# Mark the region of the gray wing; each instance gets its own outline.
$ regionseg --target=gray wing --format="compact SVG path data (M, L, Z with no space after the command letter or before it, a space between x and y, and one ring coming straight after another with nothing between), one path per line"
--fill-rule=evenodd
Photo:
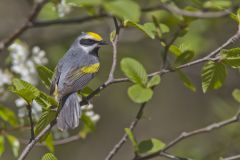
M76 92L84 88L91 79L94 78L95 74L93 73L84 73L80 71L80 68L75 68L68 72L65 76L61 77L60 78L58 85L59 87L59 91L62 96L75 92Z
M58 84L58 82L60 78L61 72L60 71L60 67L62 66L58 65L56 68L52 78L52 82L50 88L50 95L52 95L54 93L56 84Z

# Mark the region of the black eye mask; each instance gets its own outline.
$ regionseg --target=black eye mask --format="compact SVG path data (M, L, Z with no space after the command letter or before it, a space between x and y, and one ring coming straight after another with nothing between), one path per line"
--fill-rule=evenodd
M81 39L79 43L82 45L86 45L89 46L97 43L99 42L92 39Z

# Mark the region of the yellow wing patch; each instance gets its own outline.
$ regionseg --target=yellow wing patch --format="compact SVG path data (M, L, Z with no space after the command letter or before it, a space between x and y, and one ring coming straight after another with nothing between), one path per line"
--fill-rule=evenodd
M100 64L99 63L95 63L95 64L88 66L83 67L81 68L81 72L86 73L95 73L99 70L100 66Z
M57 101L58 99L58 95L59 97L58 92L58 87L56 83L55 85L55 89L53 93L53 97L54 96Z
M99 34L92 32L87 32L87 34L91 36L97 40L100 41L104 40L103 39Z

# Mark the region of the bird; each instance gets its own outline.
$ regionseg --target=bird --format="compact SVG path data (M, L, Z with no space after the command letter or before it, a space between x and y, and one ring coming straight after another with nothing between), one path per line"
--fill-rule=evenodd
M79 103L78 92L82 90L95 76L99 70L100 64L99 57L98 53L101 46L107 45L107 42L103 40L103 38L98 34L94 32L83 32L77 37L69 49L58 63L55 69L50 88L50 95L52 95L58 100L60 108L61 108L57 118L57 128L64 131L78 127L81 115L81 107Z

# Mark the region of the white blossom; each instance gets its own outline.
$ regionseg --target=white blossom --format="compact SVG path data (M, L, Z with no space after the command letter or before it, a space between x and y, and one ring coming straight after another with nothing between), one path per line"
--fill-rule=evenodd
M59 17L63 17L68 13L72 10L71 9L70 6L66 4L65 0L60 0L62 1L58 4L57 9Z
M35 46L30 50L28 46L22 42L14 42L9 48L11 60L11 72L20 76L20 78L34 85L38 84L38 79L36 65L43 65L47 63L49 61L47 60L45 51L41 50L39 46ZM28 113L26 107L26 101L21 98L19 98L15 100L15 102L16 106L19 107L18 111L18 115L19 117L23 117L27 116ZM41 107L42 106L38 105L34 100L31 107L32 109L33 118L38 119L41 111ZM3 78L1 79L0 80L0 89L1 87L1 83L11 82L11 78ZM0 77L4 77L2 75L2 70L0 70Z

